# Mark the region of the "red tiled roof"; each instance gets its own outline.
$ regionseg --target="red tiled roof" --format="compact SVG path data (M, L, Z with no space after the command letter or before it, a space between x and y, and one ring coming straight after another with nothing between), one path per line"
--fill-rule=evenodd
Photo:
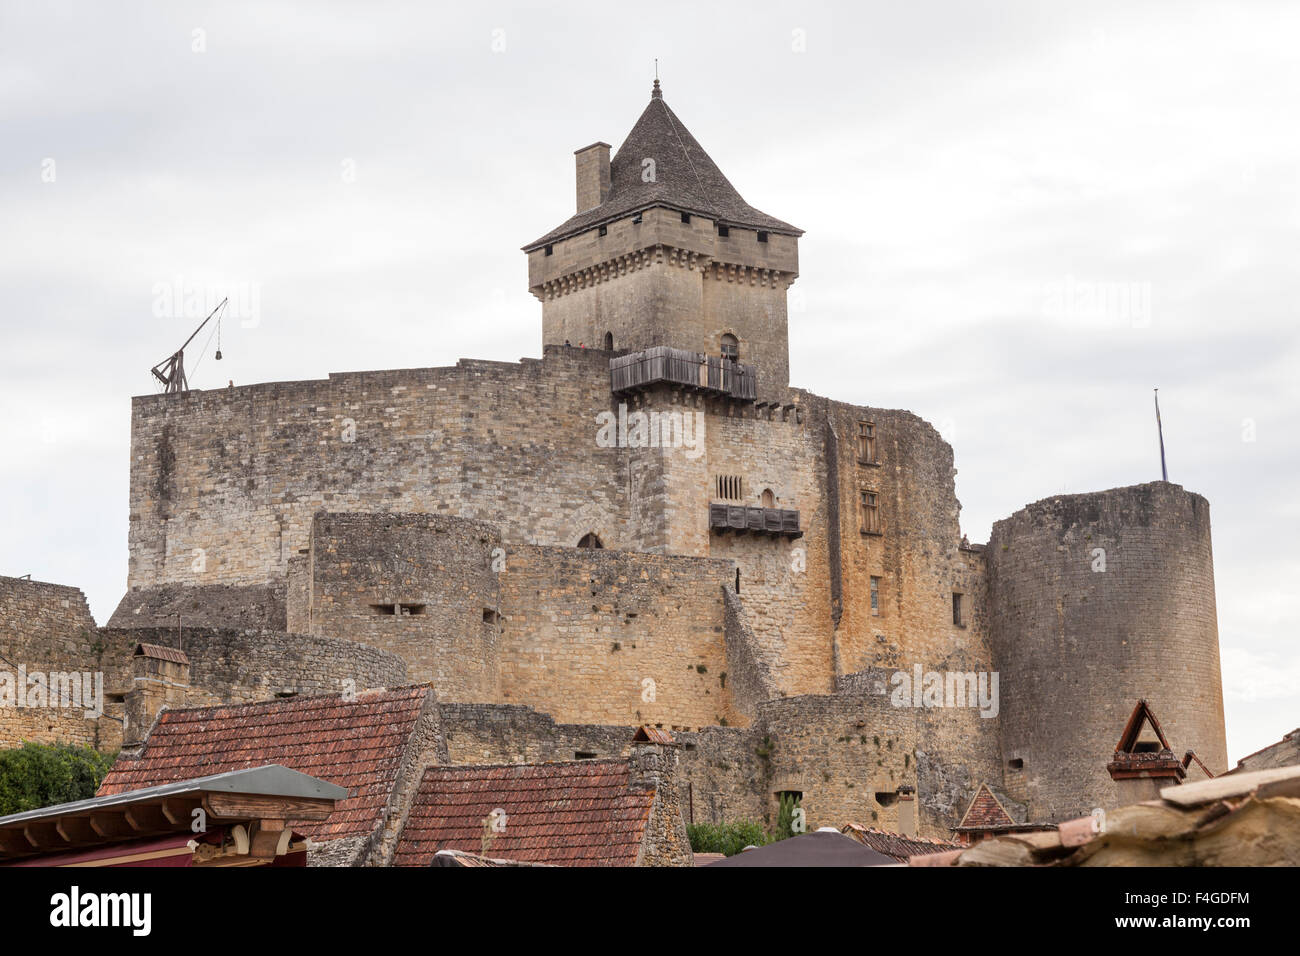
M636 864L655 791L629 790L630 768L624 759L526 765L428 767L396 848L395 865L428 866L437 850L449 849L521 861L576 866L630 866ZM497 809L505 812L504 828L483 848L484 821Z
M959 824L958 829L977 828L993 828L1012 827L1017 824L1007 813L986 784L981 785Z
M910 857L947 851L961 848L959 844L917 837L910 837L900 834L862 826L858 824L847 824L842 831L867 846L900 862L907 862Z
M347 788L350 792L325 822L300 824L294 828L321 842L371 832L384 811L414 728L430 690L426 684L360 695L349 702L337 695L305 697L246 704L163 711L136 760L120 756L97 791L101 796L240 769L276 763Z

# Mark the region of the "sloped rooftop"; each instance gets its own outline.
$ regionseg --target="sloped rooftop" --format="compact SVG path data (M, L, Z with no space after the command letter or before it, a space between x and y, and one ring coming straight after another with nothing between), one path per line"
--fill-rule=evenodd
M429 866L439 850L453 850L523 862L579 866L633 866L636 862L655 795L653 790L630 790L631 771L626 759L617 759L526 765L435 767L427 768L398 843L394 865ZM502 830L492 833L484 850L484 823L497 809L505 813Z
M644 209L659 206L699 215L724 224L797 236L804 232L749 205L665 102L657 80L650 101L610 164L611 188L606 202L577 214L552 231L523 247L526 252ZM654 159L654 178L648 182L643 178L643 162Z
M294 828L320 842L371 832L383 812L425 701L431 691L425 684L359 695L353 701L330 695L162 712L138 757L120 756L98 790L99 797L275 763L347 789L348 795L324 822L306 823Z

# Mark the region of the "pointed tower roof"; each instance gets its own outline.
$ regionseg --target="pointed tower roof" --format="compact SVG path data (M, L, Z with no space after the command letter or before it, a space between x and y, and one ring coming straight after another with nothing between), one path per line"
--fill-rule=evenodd
M986 783L981 783L956 829L960 830L975 829L995 829L1014 828L1018 825L1006 810Z
M555 229L522 248L527 252L649 207L662 206L710 218L723 224L798 236L804 231L755 209L745 201L664 100L656 78L652 98L610 163L611 187L605 203L579 213ZM653 177L649 176L647 160L653 160Z

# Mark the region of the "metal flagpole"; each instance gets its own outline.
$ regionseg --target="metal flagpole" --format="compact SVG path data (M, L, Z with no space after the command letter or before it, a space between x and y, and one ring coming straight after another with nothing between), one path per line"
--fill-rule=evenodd
M1158 388L1155 388L1155 407L1157 422L1159 439L1162 473L1162 481L1168 482L1168 477L1161 419L1158 401Z

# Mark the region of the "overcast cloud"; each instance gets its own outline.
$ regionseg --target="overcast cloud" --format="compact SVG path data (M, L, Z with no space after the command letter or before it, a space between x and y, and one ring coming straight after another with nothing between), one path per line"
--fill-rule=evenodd
M1171 479L1211 500L1230 758L1235 759L1300 725L1300 659L1293 647L1300 530L1295 262L1300 232L1299 9L1279 2L951 3L608 4L244 3L0 3L0 439L0 572L80 586L102 624L125 590L130 396L154 391L148 370L188 337L194 320L154 316L155 286L176 280L209 288L256 284L259 321L223 323L223 363L202 360L193 387L321 377L332 371L453 364L460 356L505 360L540 355L540 306L527 292L522 246L572 213L572 150L599 138L618 146L647 101L657 56L666 98L750 204L806 229L791 324L792 383L842 400L911 410L934 422L955 446L964 532L983 542L993 521L1045 496L1132 484L1160 477L1150 388L1160 386Z

